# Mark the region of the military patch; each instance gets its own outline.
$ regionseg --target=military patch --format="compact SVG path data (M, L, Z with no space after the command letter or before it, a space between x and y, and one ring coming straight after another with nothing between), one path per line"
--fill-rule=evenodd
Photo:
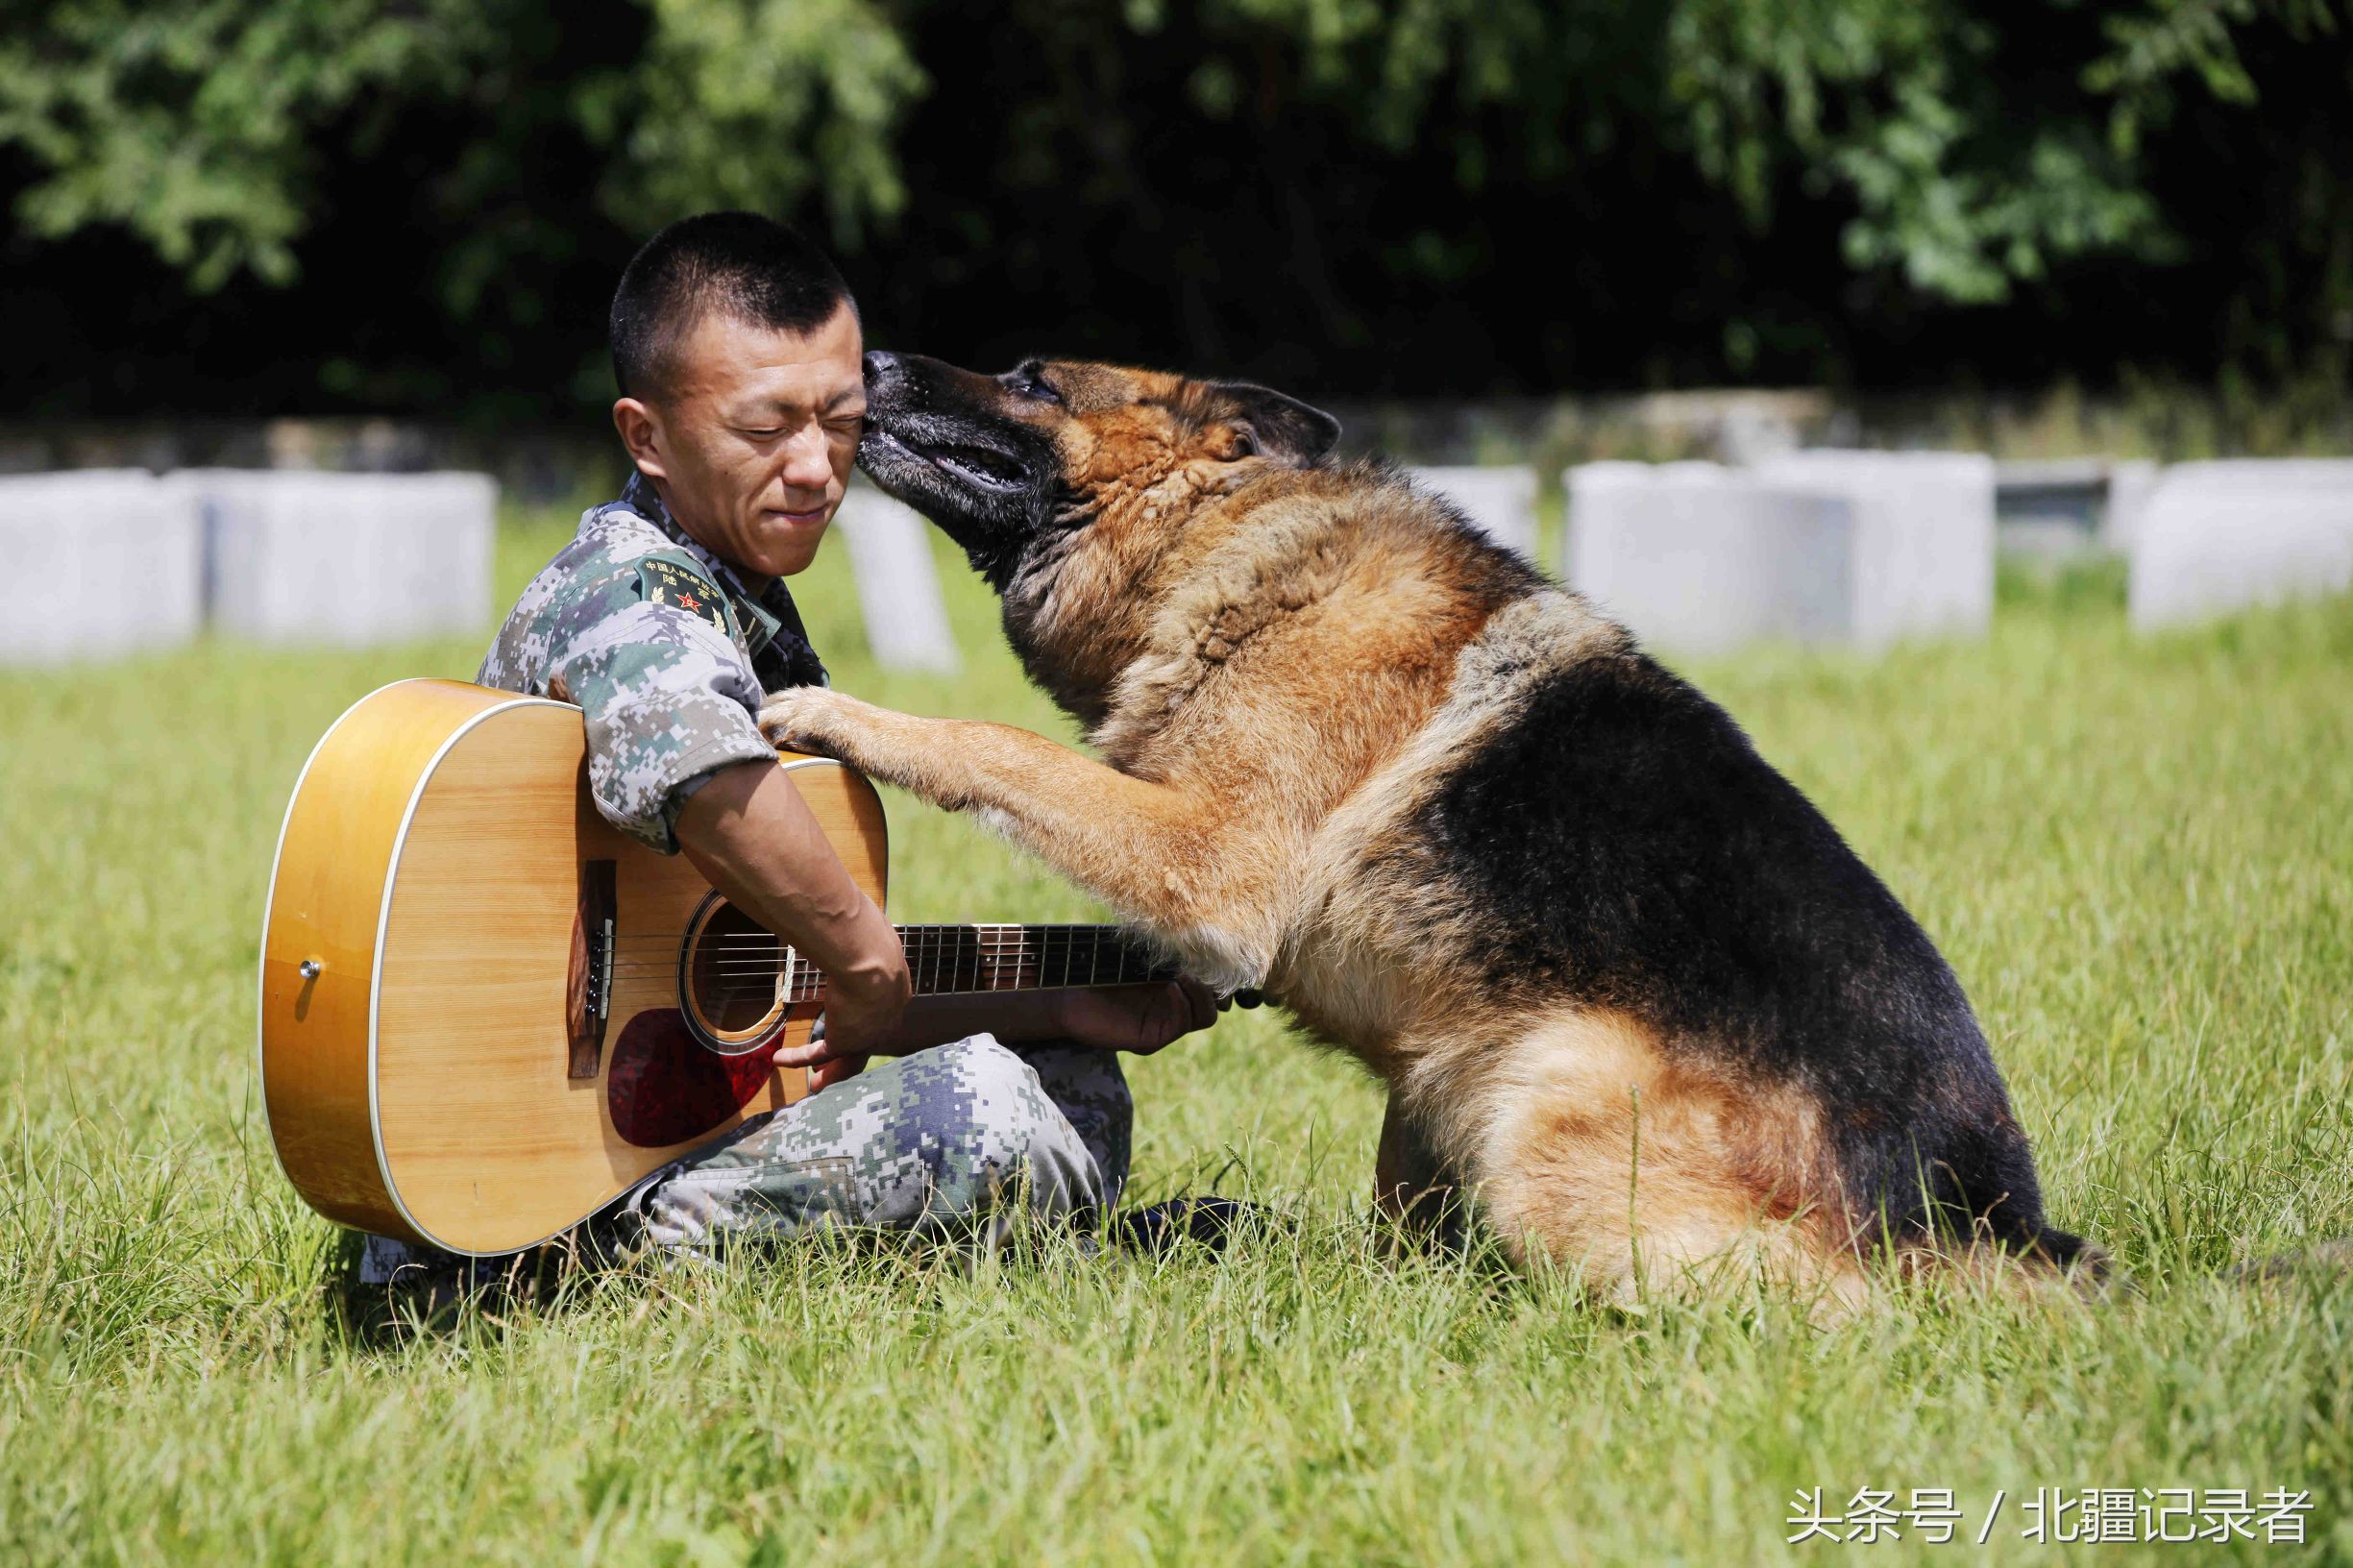
M706 622L723 635L733 636L722 593L703 575L676 562L651 555L637 562L641 598L647 602L674 604Z

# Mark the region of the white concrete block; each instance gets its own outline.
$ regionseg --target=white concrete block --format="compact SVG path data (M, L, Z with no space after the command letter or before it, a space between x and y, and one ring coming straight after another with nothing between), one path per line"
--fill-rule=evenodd
M2296 596L2343 592L2353 587L2353 460L2231 460L2178 465L2165 469L2133 522L2128 600L2130 623L2141 630L2183 623Z
M1856 508L1849 500L1763 480L1753 472L1697 461L1664 465L1608 461L1569 470L1568 581L1646 641L1680 652L1718 652L1761 639L1831 643L1854 636L1853 574L1858 557Z
M1996 464L1984 453L1887 452L1815 449L1766 458L1753 471L1766 481L1847 498L1855 507L1855 552L1852 564L1851 638L1864 646L1881 646L1907 638L1982 633L1990 623L1994 600L1996 540Z
M8 578L5 608L0 608L0 664L56 664L175 646L194 637L201 624L203 568L200 519L186 497L142 470L87 470L0 478L0 569Z
M208 535L208 616L222 631L270 642L368 645L441 634L488 633L496 608L490 598L498 485L488 475L453 472L403 474L218 469L180 471L167 481L193 496Z
M1536 555L1536 517L1537 475L1527 466L1433 466L1409 469L1412 478L1455 503L1493 540L1533 560Z
M2154 491L2163 472L2155 462L2145 459L2121 459L2108 464L2107 486L2100 531L2101 544L2114 552L2129 554L2133 546L2137 524Z
M912 509L858 478L854 478L834 519L848 548L870 648L883 667L954 674L962 663L948 622L931 551L930 525Z

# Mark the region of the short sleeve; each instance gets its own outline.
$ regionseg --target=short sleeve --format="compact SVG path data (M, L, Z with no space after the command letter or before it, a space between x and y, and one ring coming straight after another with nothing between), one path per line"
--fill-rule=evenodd
M590 791L602 817L663 853L676 852L675 815L691 786L719 769L745 761L773 760L777 753L760 733L754 717L765 694L736 643L699 617L674 604L638 600L617 606L562 652L550 674L560 677L571 700L582 706L586 725Z

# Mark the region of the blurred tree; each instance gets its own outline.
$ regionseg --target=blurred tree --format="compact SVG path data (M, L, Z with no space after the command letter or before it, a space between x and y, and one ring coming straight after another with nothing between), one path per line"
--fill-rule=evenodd
M1006 357L1037 346L1245 370L1330 395L1756 380L2106 377L2131 365L2344 388L2353 320L2353 69L2336 0L1676 0L1655 9L1571 0L1132 0L1103 7L1015 0L993 11L937 0L15 0L0 49L0 186L15 215L0 325L18 342L10 404L57 413L158 406L206 384L221 407L453 407L481 418L558 415L598 395L602 295L633 242L668 217L712 205L748 205L815 223L843 252L878 332L960 354ZM121 311L71 309L94 289L125 297Z
M593 140L619 153L603 189L605 208L625 223L723 207L791 207L813 195L840 244L857 245L869 217L894 215L906 201L892 135L903 107L928 86L897 31L868 0L649 0L654 22L642 56L630 67L585 83L577 100Z
M32 233L56 239L96 223L122 224L206 293L243 270L283 284L299 272L293 246L318 203L319 134L332 127L363 152L380 143L401 111L464 101L548 131L549 104L510 102L523 68L549 63L543 7L495 0L53 0L28 28L0 42L0 142L19 145L43 172L17 194L14 210ZM724 205L792 206L811 191L821 196L839 240L854 244L868 214L893 212L905 201L890 135L901 107L925 85L897 33L867 0L645 0L651 18L633 59L568 80L553 108L613 159L601 186L601 206L626 224ZM498 183L528 181L527 149L493 135L453 173L457 185L485 200Z
M307 140L321 126L374 96L438 97L453 92L492 40L482 10L460 0L315 0L295 6L242 0L61 0L20 11L0 44L0 141L21 146L42 173L16 195L15 213L34 233L55 239L98 223L121 224L149 244L199 292L214 290L243 268L281 284L297 275L292 243L307 225L312 162ZM352 129L363 141L382 134L379 116Z

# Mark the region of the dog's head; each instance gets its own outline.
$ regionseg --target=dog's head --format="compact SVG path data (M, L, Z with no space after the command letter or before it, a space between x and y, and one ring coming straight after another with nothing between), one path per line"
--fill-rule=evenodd
M1091 363L1032 359L993 378L917 355L867 355L868 424L858 461L880 487L928 517L956 542L1005 600L1008 632L1036 678L1083 720L1098 717L1103 692L1132 652L1153 596L1154 572L1205 505L1270 476L1321 464L1337 441L1340 426L1331 415L1269 388Z

